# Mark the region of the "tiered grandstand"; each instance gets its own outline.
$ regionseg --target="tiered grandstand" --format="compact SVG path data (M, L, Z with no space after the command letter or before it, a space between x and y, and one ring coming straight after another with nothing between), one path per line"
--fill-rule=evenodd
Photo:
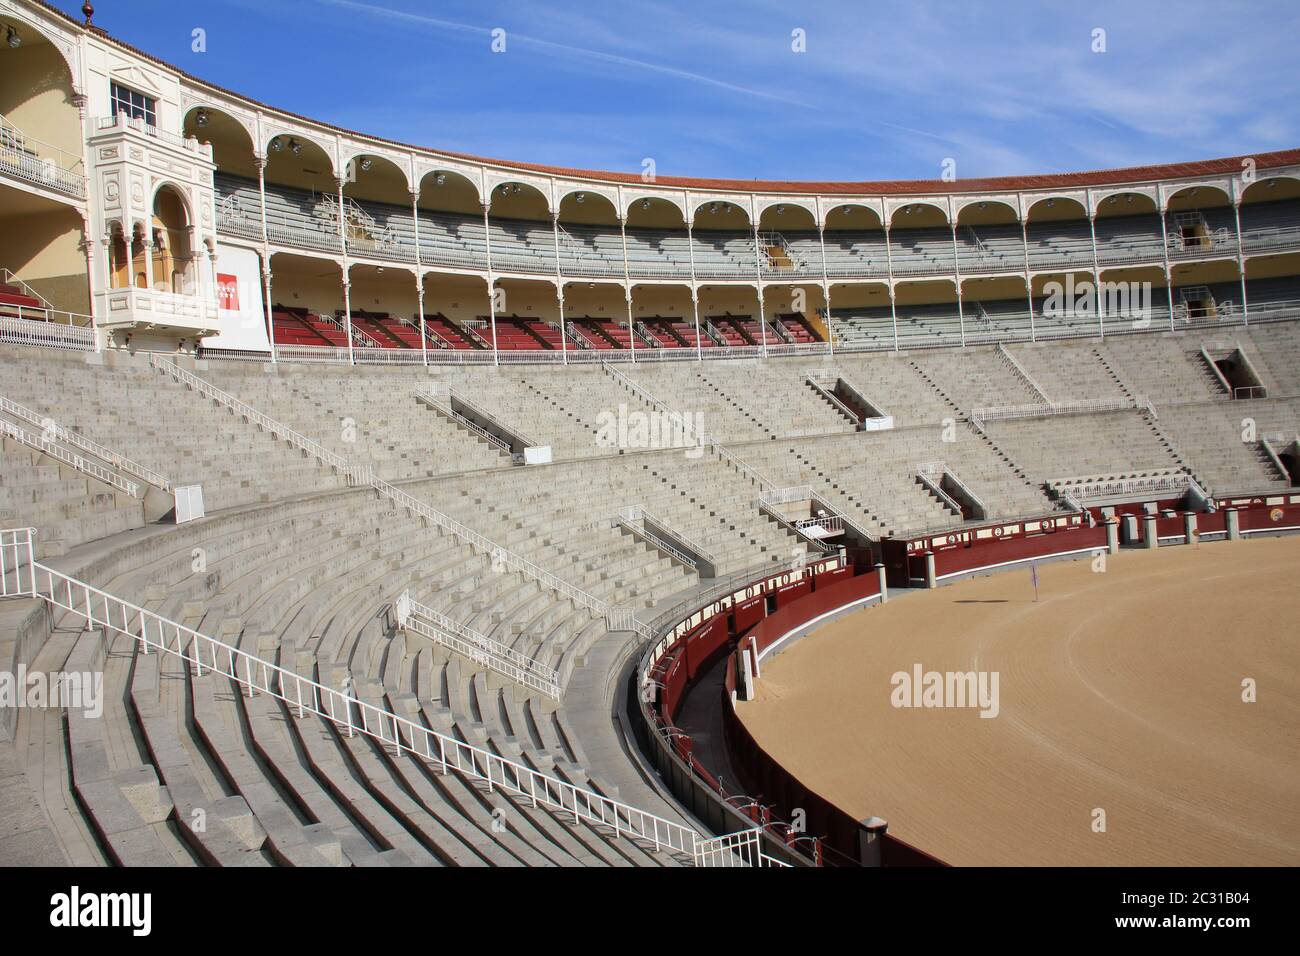
M0 513L0 642L6 671L103 673L103 716L52 704L0 713L0 755L11 798L0 863L204 865L654 866L865 863L829 816L798 831L774 786L755 797L697 707L681 707L686 686L725 657L733 666L757 620L852 581L899 588L935 584L934 552L1006 535L1043 550L1054 535L1097 534L1113 518L1173 508L1229 535L1300 500L1300 151L1156 167L985 181L817 184L707 181L553 169L449 154L328 127L204 83L33 0L16 0L0 17L21 36L23 56L0 58L5 117L0 136ZM166 80L138 114L110 94L139 68ZM885 845L884 863L935 863L900 836ZM1172 534L1135 525L1125 543L1160 543ZM66 105L37 95L47 81L66 92Z

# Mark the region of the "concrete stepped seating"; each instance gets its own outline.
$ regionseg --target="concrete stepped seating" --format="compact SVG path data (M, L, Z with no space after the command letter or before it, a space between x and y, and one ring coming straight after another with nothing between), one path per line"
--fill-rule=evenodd
M1159 473L1179 467L1179 463L1160 441L1145 417L1136 410L1098 414L1061 416L1051 418L988 422L985 427L989 435L1032 475L1042 480L1085 475Z
M129 356L110 354L97 366L84 358L25 349L0 368L0 390L155 468L214 489L206 519L184 525L114 524L92 485L9 448L4 451L0 503L16 526L88 528L81 538L55 529L49 560L103 589L473 745L577 785L640 803L648 792L608 738L603 705L583 693L629 635L609 633L603 618L404 511L367 489L344 489L327 469ZM1300 418L1295 369L1300 336L1289 322L1009 348L1055 401L1147 394L1160 410L1157 422L1133 411L990 423L984 437L960 422L968 407L1032 401L991 345L940 355L930 351L695 365L627 365L624 371L672 408L703 415L703 428L776 485L807 484L866 530L888 535L962 523L914 478L917 462L941 459L999 518L1052 511L1041 482L1073 476L1194 471L1216 490L1268 492L1284 486L1255 443L1242 441L1242 418L1252 417L1259 435L1295 435ZM131 639L81 631L75 615L58 615L33 664L46 671L103 665L106 711L94 725L56 709L18 714L14 747L64 857L80 863L143 862L232 865L678 865L681 861L512 797L403 751L341 728L165 655L142 655ZM411 494L603 601L649 611L701 584L699 576L609 520L620 507L640 505L712 555L723 574L794 561L807 546L757 509L763 484L706 449L600 447L601 415L653 411L618 379L595 366L548 369L278 369L211 362L199 374L354 461L372 463ZM395 631L391 602L407 588L417 599L558 670L567 694L559 701L538 696L434 642ZM551 465L518 467L410 397L428 382L444 382L557 452ZM804 383L810 370L831 367L895 419L893 430L859 433ZM1241 345L1268 383L1270 398L1231 403L1196 356L1202 343L1214 351Z

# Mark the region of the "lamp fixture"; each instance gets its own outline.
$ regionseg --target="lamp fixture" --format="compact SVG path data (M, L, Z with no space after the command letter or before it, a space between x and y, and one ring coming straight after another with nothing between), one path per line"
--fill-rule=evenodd
M210 119L210 115L206 109L201 109L196 113L195 120L197 127L205 127L209 125Z
M289 150L295 155L300 155L302 150L302 145L292 137L289 142Z
M279 152L283 150L283 144L280 138L277 137L272 139L270 144L272 151Z
M585 193L580 192L576 194L576 201L579 205L585 203Z
M21 46L22 40L21 36L13 26L9 26L7 30L7 43L9 47L15 49Z
M445 185L446 177L444 173L438 172L435 176L435 183L437 186L441 186Z
M366 172L370 170L373 164L372 158L368 157L364 157L360 163L360 167L361 171Z
M648 199L643 199L641 205L642 211L648 211L651 207L651 201Z

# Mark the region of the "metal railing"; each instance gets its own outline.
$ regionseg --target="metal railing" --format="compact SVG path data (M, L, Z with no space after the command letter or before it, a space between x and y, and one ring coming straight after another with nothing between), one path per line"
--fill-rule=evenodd
M810 485L779 488L769 488L760 495L760 504L768 507L808 500L814 496Z
M762 827L747 830L699 841L696 846L693 859L695 866L736 868L751 867L777 867L792 868L790 864L768 854L763 850Z
M200 679L206 672L221 674L253 695L264 692L287 705L300 719L309 713L321 717L351 736L359 733L404 752L487 785L489 791L502 790L595 827L612 829L615 839L624 836L650 844L655 850L683 854L694 860L697 847L708 845L698 831L547 775L488 751L442 734L341 691L319 683L114 596L35 561L33 528L0 530L0 596L29 596L84 619L87 628L103 628L136 640L143 655L155 650L184 660Z
M1192 476L1184 473L1150 476L1137 476L1113 478L1093 478L1089 477L1056 479L1047 481L1048 487L1054 489L1063 497L1070 496L1074 502L1084 502L1091 499L1169 492L1181 492L1187 490L1193 482Z
M1036 381L1014 356L1000 341L997 345L997 351L999 355L1012 371L1042 402L1051 404L1046 393Z
M86 325L72 324L73 315L66 313L70 321L67 325L50 321L45 309L32 309L20 306L0 306L0 343L55 348L74 351L92 352L97 350L96 336L89 317L85 315ZM38 318L24 318L24 311L38 316Z
M1150 402L1140 395L1135 399L1095 399L1028 405L1002 406L972 409L969 415L970 423L982 431L983 424L993 421L1044 418L1058 416L1136 410L1150 413Z
M60 425L50 417L42 415L5 397L0 396L0 411L40 428L44 436L73 446L88 454L98 458L118 471L131 475L164 491L170 492L172 488L170 480L161 474L152 470L117 452Z
M141 117L131 117L124 111L108 116L102 116L97 119L96 125L99 132L117 128L133 130L151 138L191 152L211 151L211 147L201 143L194 137L188 137L168 131L147 123Z
M447 386L448 395L477 416L516 438L523 445L529 447L539 446L541 443L526 435L512 425L507 425L493 414L471 400L451 386Z
M249 421L308 454L345 477L350 485L367 485L396 505L416 514L480 550L491 554L502 568L524 574L600 616L608 615L610 605L528 560L512 552L406 492L377 477L371 465L355 465L320 444L262 413L246 403L178 366L163 356L153 353L150 357L150 364L202 394L232 409Z
M310 455L355 483L361 479L361 472L341 456L328 450L324 446L261 412L236 397L177 365L169 359L157 353L149 353L150 366L170 376L199 394L224 406L275 437Z
M386 347L354 322L321 312L319 318L346 336L350 327L352 344L356 346L378 349Z
M42 186L50 187L77 198L86 198L86 180L82 158L28 136L0 114L0 171Z
M0 417L0 434L45 454L78 471L119 490L134 498L141 498L142 494L139 485L96 462L87 459L36 433L27 431L20 426Z
M698 558L710 562L714 561L713 555L707 550L696 544L692 540L649 512L642 505L631 505L620 509L612 518L615 524L625 527L633 534L642 537L677 561L694 569L698 569ZM649 528L647 522L666 529L685 546L695 553L696 557L689 555Z
M553 699L559 699L561 695L559 672L510 647L411 598L409 591L404 591L395 603L398 626L426 637L520 684Z
M441 397L429 390L417 388L415 392L416 398L446 415L459 425L481 437L500 450L511 454L511 445L496 435L488 431L480 425L453 409L449 401L443 401Z
M809 538L820 538L841 533L844 529L844 520L842 516L837 514L824 514L794 521L793 526ZM822 534L816 534L820 530Z

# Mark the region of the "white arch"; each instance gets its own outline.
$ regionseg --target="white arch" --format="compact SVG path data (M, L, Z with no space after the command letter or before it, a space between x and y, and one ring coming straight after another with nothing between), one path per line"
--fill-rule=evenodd
M607 200L615 213L616 219L620 214L622 207L617 187L600 185L592 186L574 183L570 181L557 181L553 183L554 189L554 212L558 213L564 201L568 196L580 193L599 196Z
M1008 208L1017 219L1020 219L1019 198L1016 194L990 194L988 195L965 195L953 198L953 221L958 221L965 209L973 205L977 206L981 203L1001 205Z
M393 165L400 172L409 192L411 187L409 156L403 155L391 150L379 149L359 144L344 153L338 168L346 172L351 162L366 156L386 161Z
M946 222L951 222L950 203L948 197L897 197L886 200L885 207L891 229L894 221L900 210L912 206L926 206L936 209L944 218Z
M297 126L287 125L273 119L269 122L263 124L261 149L264 155L269 155L271 142L280 137L290 138L309 142L323 151L331 165L330 173L337 178L339 171L338 157L336 144L324 142L313 132L309 132Z
M546 178L507 170L483 168L481 174L484 182L480 196L481 202L490 203L497 187L506 183L518 183L536 190L546 203L549 211L554 215L555 207L551 181Z
M177 194L181 201L182 208L186 219L185 228L198 228L198 223L194 211L194 197L190 194L189 186L172 179L163 178L154 181L147 205L147 213L151 220L154 215L158 196L164 189L170 189Z
M1255 181L1239 188L1238 199L1244 198L1246 193L1261 188L1267 188L1266 184L1270 181L1289 179L1300 183L1300 170L1294 171L1287 170L1278 172L1272 171L1258 173Z
M58 23L34 20L26 11L14 4L6 3L0 10L0 15L10 18L48 41L63 59L68 70L69 85L75 97L85 94L80 83L82 78L80 47L77 37L66 31Z
M1157 212L1162 212L1165 208L1155 184L1143 185L1119 186L1106 188L1100 191L1089 190L1088 193L1091 204L1091 214L1095 215L1100 209L1102 204L1113 196L1120 196L1130 194L1143 196L1151 200Z
M751 197L741 194L716 194L710 195L695 193L690 193L687 200L691 205L692 211L690 219L693 225L697 219L701 209L714 203L731 205L735 206L745 214L751 227L756 221L753 212Z
M465 181L473 190L476 196L482 204L481 179L479 170L457 164L425 162L416 162L415 167L414 181L417 189L422 191L425 179L436 174L449 174Z
M879 224L884 228L884 204L882 199L857 198L840 201L829 201L824 211L821 226L825 228L833 225L833 217L835 212L842 208L859 208L874 214Z
M647 199L664 201L675 207L681 216L684 224L687 219L684 193L665 190L636 189L632 191L623 191L623 208L625 217L635 205Z
M776 197L768 196L757 199L754 217L754 222L760 222L766 210L780 206L795 207L801 208L809 212L815 225L820 225L819 213L815 197Z
M1234 192L1232 180L1226 179L1216 179L1206 181L1175 183L1162 183L1160 187L1160 207L1162 211L1167 210L1170 200L1181 194L1194 190L1207 190L1221 193L1227 205L1231 205L1234 200Z

